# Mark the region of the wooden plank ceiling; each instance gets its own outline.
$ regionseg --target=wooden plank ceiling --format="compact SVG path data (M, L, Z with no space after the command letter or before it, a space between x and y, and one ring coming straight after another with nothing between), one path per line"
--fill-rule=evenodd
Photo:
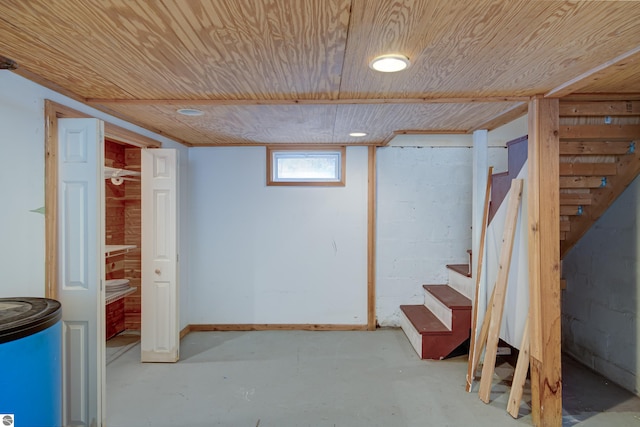
M640 99L640 2L615 1L445 0L212 0L208 1L166 0L3 0L0 4L0 55L16 61L19 67L15 72L110 113L193 146L286 143L381 145L402 132L468 132L485 127L493 128L522 114L531 95L573 96L582 99ZM375 55L398 52L410 58L411 65L406 71L390 74L373 72L367 65ZM198 108L205 114L194 118L176 114L177 108ZM361 139L348 136L351 130L369 133Z

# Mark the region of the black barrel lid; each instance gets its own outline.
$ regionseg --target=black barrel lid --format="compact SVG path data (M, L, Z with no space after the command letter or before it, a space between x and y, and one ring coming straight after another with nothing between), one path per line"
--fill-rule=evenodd
M0 298L0 344L29 336L48 328L58 322L61 318L61 304L56 300L44 298L34 298L26 297L24 298Z

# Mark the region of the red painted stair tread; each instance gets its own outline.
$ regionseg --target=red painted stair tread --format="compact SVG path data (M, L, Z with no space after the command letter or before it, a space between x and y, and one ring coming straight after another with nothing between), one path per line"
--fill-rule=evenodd
M451 265L446 265L446 267L463 275L467 277L471 277L470 268L469 264L449 264Z
M420 335L438 335L451 334L451 331L428 309L423 305L401 305L400 308L401 309Z
M447 285L423 285L423 288L430 293L450 309L471 309L472 305L472 301L454 289Z

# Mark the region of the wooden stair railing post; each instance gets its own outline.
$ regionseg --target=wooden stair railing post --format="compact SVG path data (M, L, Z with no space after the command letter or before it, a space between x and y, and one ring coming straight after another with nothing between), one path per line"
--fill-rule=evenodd
M520 203L522 197L523 179L514 179L510 191L502 242L497 280L494 289L493 304L489 326L485 355L479 392L479 397L484 402L488 404L491 390L492 378L494 373L497 354L497 350L508 281L514 240Z
M475 359L476 346L477 326L479 293L481 278L484 252L487 223L490 199L491 183L492 179L493 167L489 167L488 172L484 204L481 233L477 260L475 288L474 298L472 306L472 319L470 345L468 367L466 381L466 391L469 392L471 391L477 365L475 364L476 358Z

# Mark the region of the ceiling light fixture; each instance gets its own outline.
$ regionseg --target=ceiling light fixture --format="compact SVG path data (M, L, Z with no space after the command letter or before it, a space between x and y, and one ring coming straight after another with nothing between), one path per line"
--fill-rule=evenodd
M381 55L375 58L370 62L369 67L375 71L384 72L396 72L401 71L409 67L410 63L408 57L398 54L387 54L385 55Z
M363 132L353 132L349 133L349 136L354 137L363 137L367 135L367 133Z
M179 109L178 108L177 113L187 116L200 116L204 114L204 112L200 110L196 109L184 108L183 109Z

